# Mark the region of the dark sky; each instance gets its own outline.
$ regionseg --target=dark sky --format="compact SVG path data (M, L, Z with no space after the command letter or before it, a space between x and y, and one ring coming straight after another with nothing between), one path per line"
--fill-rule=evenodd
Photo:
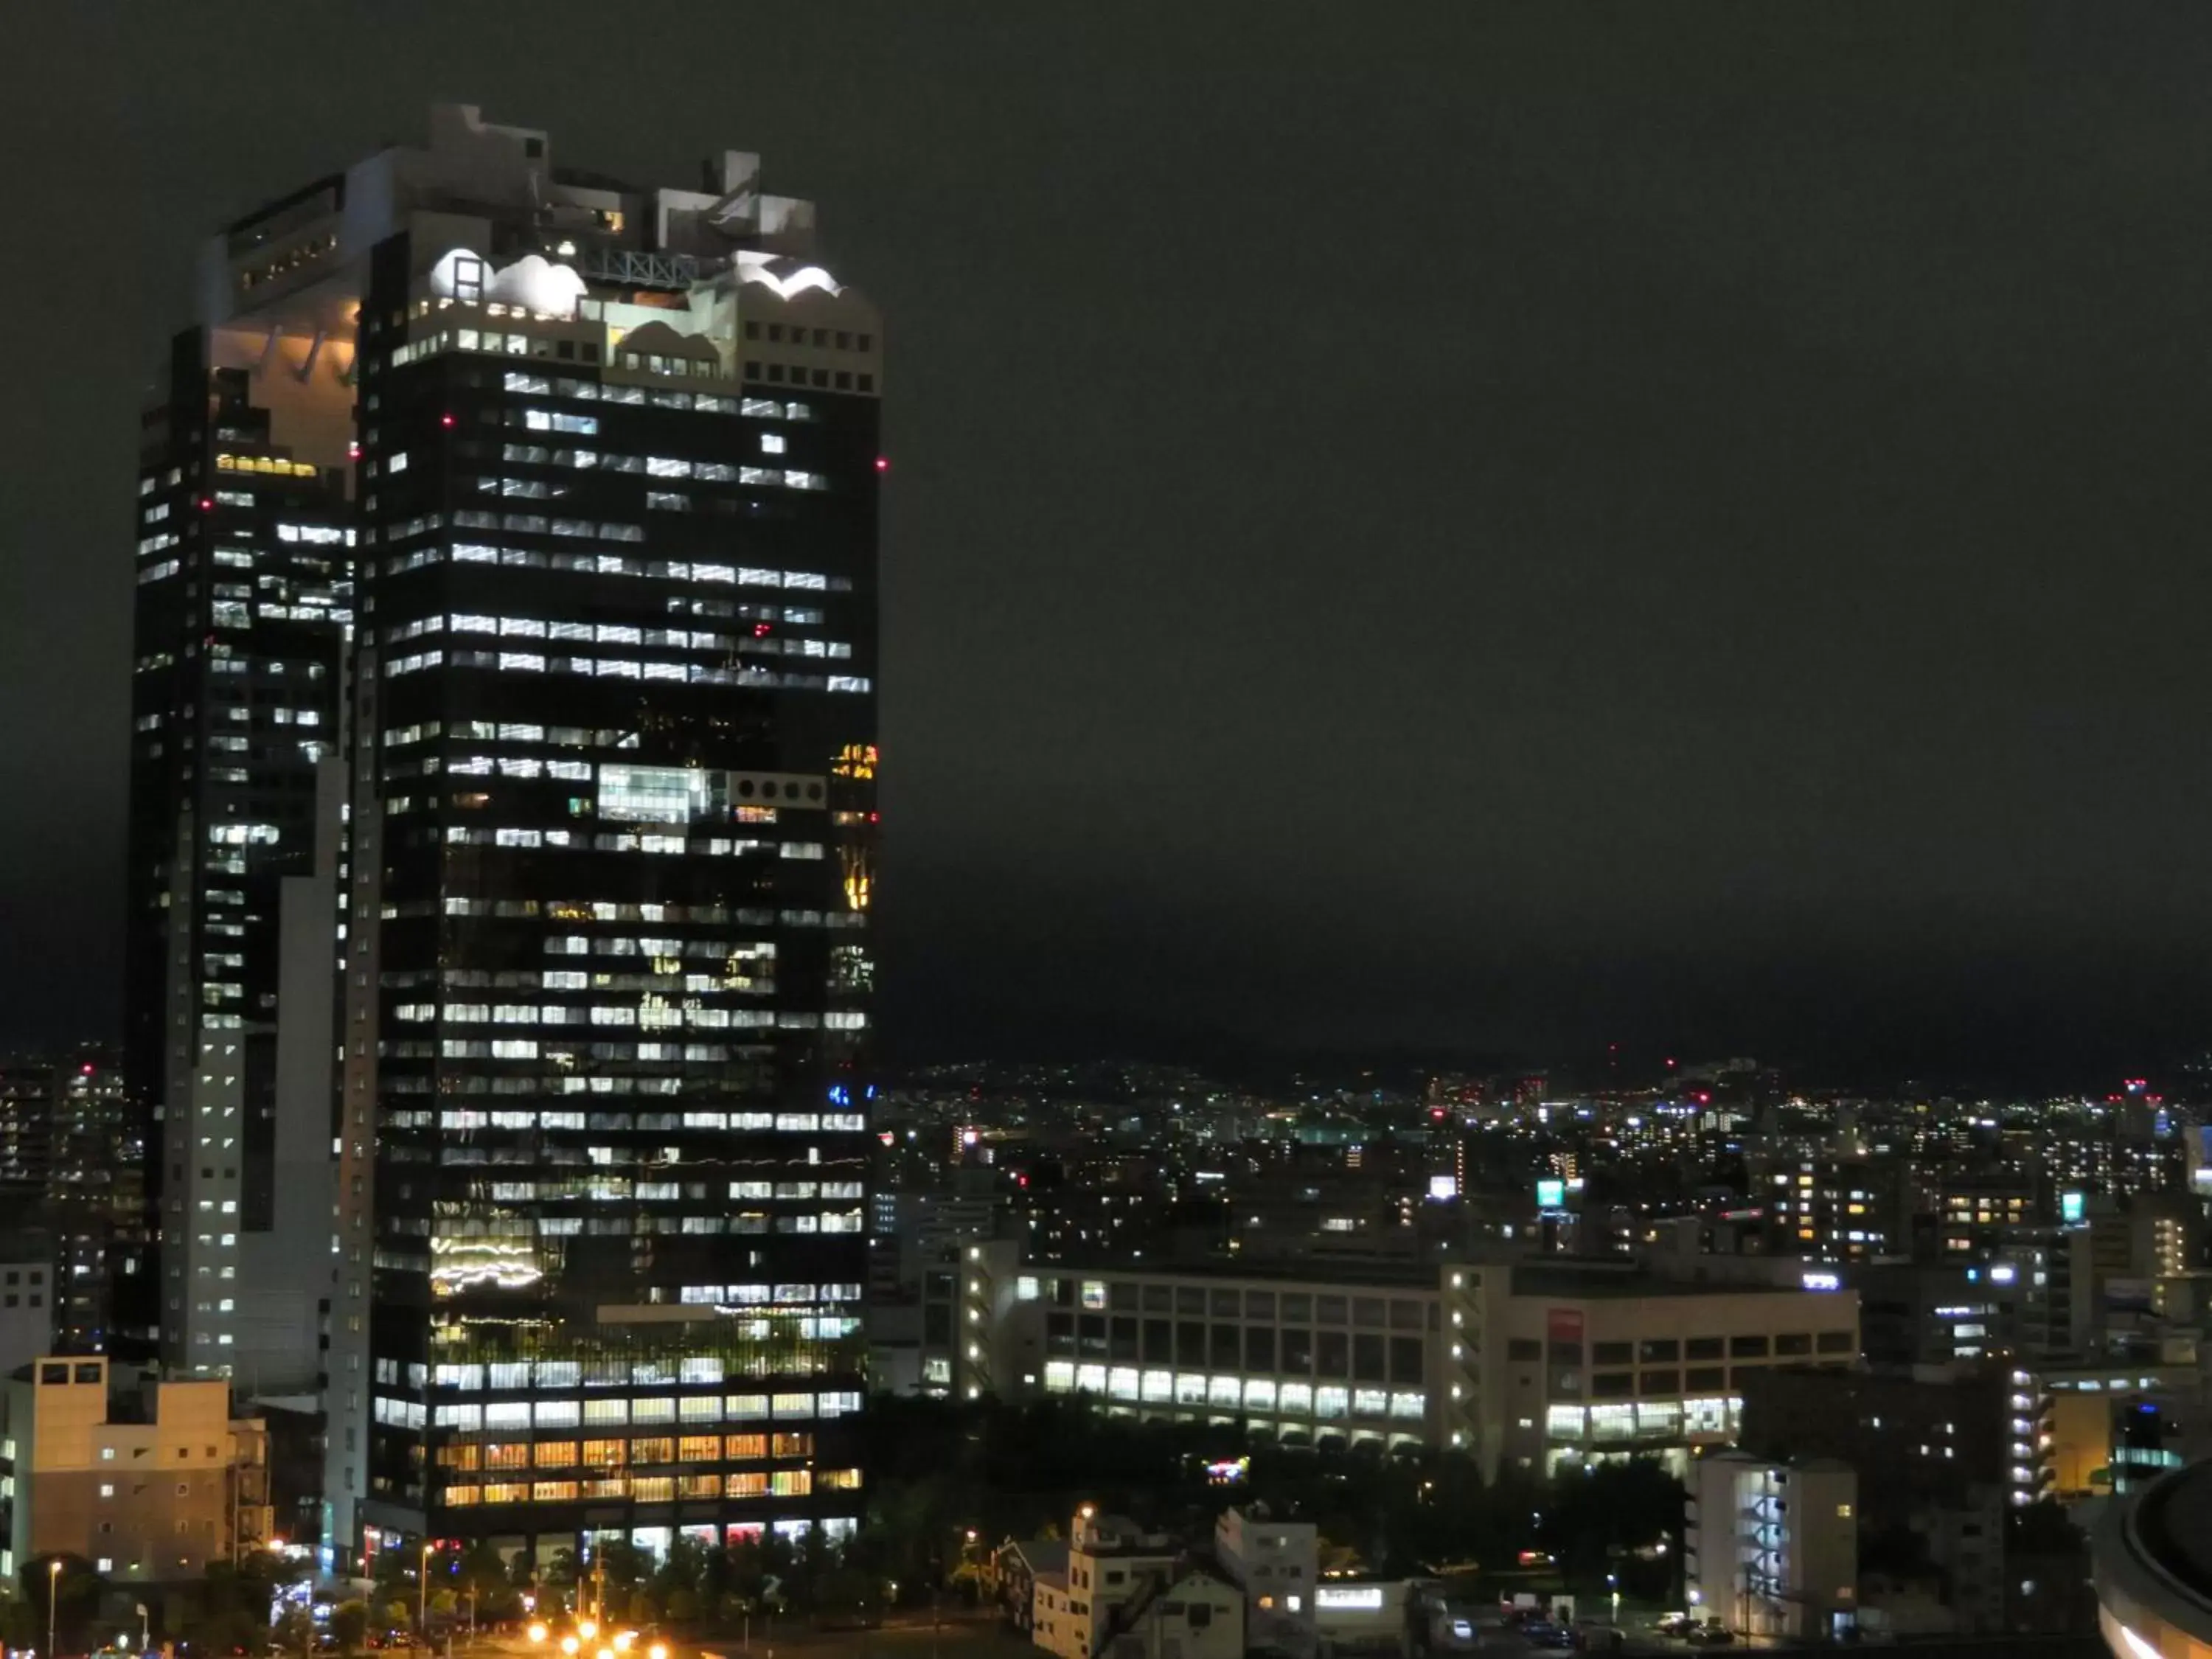
M0 81L7 182L0 491L0 1035L27 1039L116 1026L135 411L206 227L389 140L416 141L433 99L553 131L557 159L670 183L725 145L763 151L770 185L821 203L830 265L887 308L885 1024L897 1054L1415 1046L1577 1056L1597 1045L1769 1054L1829 1071L2117 1067L2212 1039L2206 730L2212 500L2212 9L1990 6L852 4L161 5L18 8Z

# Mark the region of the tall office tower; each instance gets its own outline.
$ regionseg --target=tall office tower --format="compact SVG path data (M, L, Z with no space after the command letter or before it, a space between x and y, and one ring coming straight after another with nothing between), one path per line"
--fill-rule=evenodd
M249 1046L263 1008L252 930L275 913L254 882L305 847L312 790L262 785L261 748L337 728L337 710L301 695L332 682L289 557L352 556L361 614L348 672L346 840L314 842L318 874L344 860L335 1197L322 1227L329 1538L342 1551L434 1535L561 1547L615 1534L647 1546L750 1528L842 1534L861 1506L848 1416L860 1402L867 1092L857 1073L872 980L879 323L870 304L811 261L811 206L760 191L756 157L723 155L698 190L641 188L553 165L548 136L439 108L426 147L387 149L236 223L210 247L202 285L213 313L250 313L260 353L179 356L179 390L149 469L147 565L179 615L142 744L189 729L198 746L151 757L195 789L239 767L246 795L149 815L133 867L218 866L165 914L178 940L142 970L197 1027L198 1086L256 1098ZM233 1225L196 1207L229 1193L194 1100L188 1151L172 1137L163 1218L223 1263ZM213 645L247 657L256 696L234 728ZM337 424L293 418L295 386L343 401ZM349 443L350 504L321 469ZM290 584L281 622L263 621L269 582Z
M311 1389L320 1370L319 1303L328 1296L337 858L344 775L337 750L351 610L348 445L352 395L331 316L287 303L283 251L270 258L253 226L220 235L204 263L237 264L236 280L203 285L197 323L174 337L161 396L141 424L129 839L125 1077L143 1129L148 1212L159 1249L115 1276L111 1350L195 1375L232 1376L244 1389Z

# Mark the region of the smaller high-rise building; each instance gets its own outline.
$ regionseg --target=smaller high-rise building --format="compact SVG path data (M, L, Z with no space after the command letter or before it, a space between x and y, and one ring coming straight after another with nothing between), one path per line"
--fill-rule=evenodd
M1838 1638L1856 1626L1857 1564L1856 1476L1849 1466L1830 1459L1777 1463L1735 1450L1699 1459L1692 1469L1692 1498L1686 1513L1686 1572L1691 1601L1702 1617L1718 1620L1741 1638L1803 1640Z

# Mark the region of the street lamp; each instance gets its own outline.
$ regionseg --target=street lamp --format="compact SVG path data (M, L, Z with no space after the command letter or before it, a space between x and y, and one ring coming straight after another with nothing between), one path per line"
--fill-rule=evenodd
M51 1659L57 1650L56 1638L58 1580L62 1566L61 1559L58 1557L49 1561L49 1632L47 1654Z
M426 1539L421 1548L418 1567L418 1614L415 1635L416 1644L427 1647L427 1595L428 1566L435 1547L434 1541Z

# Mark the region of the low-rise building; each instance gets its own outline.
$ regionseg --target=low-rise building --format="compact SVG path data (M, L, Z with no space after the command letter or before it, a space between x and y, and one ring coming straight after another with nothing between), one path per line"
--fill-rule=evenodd
M1683 1474L1693 1449L1727 1445L1735 1435L1743 1378L1773 1364L1849 1366L1858 1355L1857 1299L1834 1280L1693 1282L1606 1261L1522 1261L1351 1274L1027 1267L1012 1244L993 1242L963 1248L951 1365L961 1395L1096 1395L1110 1413L1231 1425L1292 1444L1459 1449L1478 1458L1487 1478L1509 1467L1547 1474L1637 1455L1656 1455Z
M1035 1574L1032 1643L1062 1659L1242 1659L1245 1646L1244 1594L1218 1569L1190 1558L1170 1534L1150 1531L1127 1517L1104 1515L1087 1508L1073 1520L1065 1571Z
M1318 1645L1319 1616L1316 1595L1318 1576L1318 1532L1312 1522L1275 1518L1263 1504L1227 1510L1215 1522L1214 1553L1222 1571L1244 1592L1247 1640L1250 1646L1301 1659L1315 1655Z
M1064 1586L1069 1549L1064 1540L1042 1539L1006 1541L994 1553L990 1566L990 1585L1005 1620L1012 1628L1027 1634L1033 1630L1038 1580L1053 1576Z
M1835 1638L1855 1626L1857 1604L1856 1477L1849 1467L1832 1459L1780 1463L1729 1450L1696 1462L1686 1514L1686 1573L1691 1600L1701 1614L1719 1619L1741 1638L1801 1640Z
M12 1577L28 1561L59 1554L78 1555L112 1582L154 1584L198 1578L213 1559L233 1559L270 1537L266 1437L261 1423L231 1418L228 1381L162 1381L123 1371L112 1395L110 1362L104 1357L47 1357L21 1369L6 1382L0 1457L9 1481L0 1573Z

